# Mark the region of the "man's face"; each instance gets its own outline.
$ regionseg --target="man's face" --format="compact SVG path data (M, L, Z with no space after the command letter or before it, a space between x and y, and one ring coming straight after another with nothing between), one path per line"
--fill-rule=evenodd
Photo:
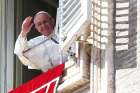
M39 32L44 35L47 36L49 36L53 31L53 23L50 17L49 17L45 14L41 13L43 14L40 14L36 15L36 16L34 20L35 27L38 31Z

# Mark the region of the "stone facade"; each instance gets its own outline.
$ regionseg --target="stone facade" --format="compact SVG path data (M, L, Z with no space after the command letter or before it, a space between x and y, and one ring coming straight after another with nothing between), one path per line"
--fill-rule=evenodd
M140 71L140 33L139 29L140 31L140 1L138 0L115 0L114 2L115 7L113 8L115 9L114 16L114 30L115 34L114 41L114 54L115 72L115 92L118 93L140 93ZM90 89L88 85L86 88L82 88L76 92L74 93L90 93Z

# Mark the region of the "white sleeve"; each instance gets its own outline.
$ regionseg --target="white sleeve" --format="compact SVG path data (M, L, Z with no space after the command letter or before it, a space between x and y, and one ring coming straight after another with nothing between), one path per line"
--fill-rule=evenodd
M16 40L14 52L18 57L20 59L21 63L27 66L32 68L33 69L37 69L38 67L31 63L28 58L27 58L23 55L23 51L29 48L27 41L27 40L26 36L25 38L20 35L19 36L17 40Z

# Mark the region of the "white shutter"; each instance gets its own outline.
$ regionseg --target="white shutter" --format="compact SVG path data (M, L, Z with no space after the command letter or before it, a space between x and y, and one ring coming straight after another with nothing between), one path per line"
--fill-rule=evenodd
M82 34L83 30L85 30L86 27L90 24L91 12L91 1L89 0L60 0L59 3L59 12L60 18L59 23L60 27L59 32L60 30L60 35L61 41L60 39L62 49L67 50L69 47L77 38L78 37Z

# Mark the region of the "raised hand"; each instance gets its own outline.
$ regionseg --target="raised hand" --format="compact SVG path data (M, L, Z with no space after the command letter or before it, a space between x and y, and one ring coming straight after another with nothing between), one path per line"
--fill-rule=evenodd
M25 18L22 24L21 33L24 38L30 31L33 25L32 18L33 17L29 16Z

